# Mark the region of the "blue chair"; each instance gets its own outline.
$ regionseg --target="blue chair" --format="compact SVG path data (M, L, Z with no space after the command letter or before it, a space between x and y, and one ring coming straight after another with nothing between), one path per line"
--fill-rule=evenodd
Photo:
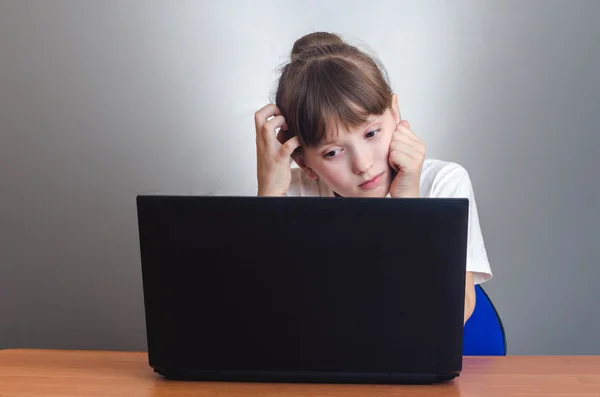
M504 328L499 315L489 297L480 285L475 285L476 299L475 309L472 315L468 320L464 327L463 351L463 355L468 356L502 356L506 355L506 338Z

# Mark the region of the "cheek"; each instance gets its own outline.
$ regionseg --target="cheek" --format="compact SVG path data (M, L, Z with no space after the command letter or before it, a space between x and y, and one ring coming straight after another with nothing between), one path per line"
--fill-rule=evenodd
M322 178L329 179L333 176L335 176L339 167L341 163L340 161L328 161L324 159L318 155L313 154L306 157L307 166L311 168L315 172Z
M380 154L378 155L383 156L387 159L389 155L389 148L392 140L392 136L393 136L392 132L388 132L385 136L383 136L380 142L382 142L381 143L378 149Z
M342 177L343 173L342 171L344 166L343 161L323 161L318 165L318 169L317 173L327 180L336 181Z
M348 183L348 178L352 176L348 171L349 167L345 159L338 159L338 161L328 161L324 160L320 161L315 161L313 169L319 176L322 180L333 188L340 188Z

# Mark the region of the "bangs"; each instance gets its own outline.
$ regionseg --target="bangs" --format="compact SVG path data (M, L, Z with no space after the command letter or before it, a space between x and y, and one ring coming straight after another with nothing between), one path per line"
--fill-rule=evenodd
M296 75L295 91L287 93L279 98L290 132L299 137L303 146L314 147L325 141L336 140L340 127L349 130L365 124L371 115L381 115L391 106L392 92L387 82L382 77L374 63L362 65L340 57L328 57L314 60L305 66L304 70Z

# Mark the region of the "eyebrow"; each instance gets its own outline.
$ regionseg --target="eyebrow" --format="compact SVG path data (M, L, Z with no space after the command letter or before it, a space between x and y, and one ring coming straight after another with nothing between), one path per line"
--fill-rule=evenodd
M370 128L374 125L381 122L380 121L379 116L370 116L364 125L365 126L364 128L365 130ZM321 149L325 146L333 144L337 141L329 139L328 139L325 139L315 147Z
M380 121L379 117L373 117L370 122L367 123L365 129L368 129L372 127L376 124L380 123Z

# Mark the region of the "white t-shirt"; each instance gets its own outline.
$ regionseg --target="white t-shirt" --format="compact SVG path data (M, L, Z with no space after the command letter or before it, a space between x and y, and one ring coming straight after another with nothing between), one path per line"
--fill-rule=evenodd
M491 267L488 260L487 253L482 235L474 194L468 173L465 168L455 163L431 159L425 159L422 170L420 188L420 197L439 198L469 198L469 210L468 238L467 249L467 271L474 272L474 284L480 284L492 278ZM334 197L334 193L324 182L311 180L306 173L298 168L292 168L291 184L286 196L301 196Z

